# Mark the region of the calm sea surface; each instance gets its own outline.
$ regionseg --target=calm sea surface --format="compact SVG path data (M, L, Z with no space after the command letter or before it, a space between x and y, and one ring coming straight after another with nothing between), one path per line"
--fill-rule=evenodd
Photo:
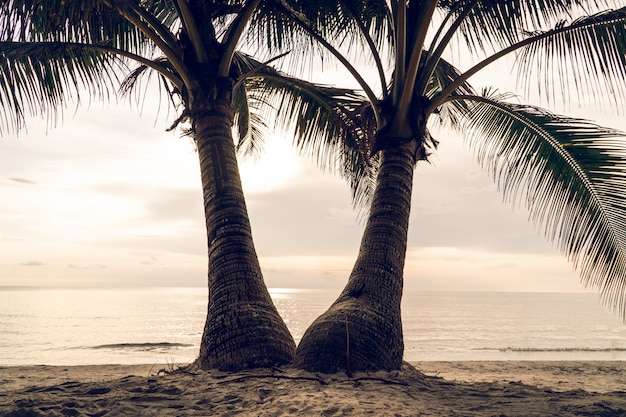
M0 365L22 365L45 364L53 365L173 363L177 364L191 362L197 354L206 312L206 290L202 288L75 289L21 288L0 287ZM403 302L403 317L405 338L405 359L411 361L448 360L626 360L626 327L618 317L609 313L599 304L597 295L588 293L494 293L468 292L407 292ZM297 341L314 318L326 309L339 291L275 289L271 292L278 308Z

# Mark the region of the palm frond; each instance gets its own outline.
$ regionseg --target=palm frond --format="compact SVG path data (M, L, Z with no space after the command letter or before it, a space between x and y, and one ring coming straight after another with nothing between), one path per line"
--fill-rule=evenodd
M174 34L181 26L181 18L176 6L175 0L145 0L141 2L141 5Z
M492 94L465 98L474 103L471 116L466 126L468 133L467 140L476 153L479 163L491 173L508 202L524 201L536 226L552 241L556 241L560 249L580 272L583 283L600 290L604 301L609 307L618 311L626 320L626 194L620 191L626 188L626 134L609 128L604 128L586 120L556 115L541 108L508 103L501 97Z
M613 103L616 103L615 97L622 101L624 94L618 87L623 87L626 83L623 78L619 78L619 74L626 72L624 64L625 42L624 15L626 8L615 11L603 12L590 17L580 18L570 25L559 23L556 28L546 32L536 31L532 33L526 33L523 39L508 46L483 60L466 71L432 100L427 110L429 112L448 99L448 95L471 76L484 69L493 62L505 56L522 51L526 48L532 50L534 45L544 44L549 58L556 57L559 68L566 68L568 63L573 63L587 69L600 76L594 79L592 75L585 75L592 85L598 86L605 92L614 93ZM594 37L598 36L603 37L602 33L606 34L609 41L603 48L601 57L596 57ZM549 68L540 73L545 77L545 85L550 85L554 74L549 70L553 68L554 63L551 58L548 62ZM569 68L556 76L561 85L564 98L569 97L566 89L567 81L558 75L572 74ZM571 40L575 40L580 32L589 37L575 45L567 43ZM532 61L524 56L522 52L522 63ZM529 79L528 74L523 74L521 78ZM543 64L535 61L538 66ZM563 40L559 41L560 36Z
M317 64L324 64L329 61L331 54L311 37L292 16L296 16L309 30L314 32L329 42L348 56L356 56L362 60L383 63L382 58L393 44L393 25L387 2L379 0L325 0L312 3L300 0L276 0L262 3L250 26L248 41L250 45L257 45L266 50L277 51L290 51L289 64L285 69L291 73L300 73L307 67L302 64L312 65L317 59ZM363 47L367 48L367 53L363 54Z
M121 83L123 95L133 90L137 93L140 81L153 72L145 69L158 70L169 97L172 90L170 84L181 90L182 82L171 62L153 57L158 50L157 45L176 45L172 31L179 27L178 15L171 0L147 0L139 3L127 0L102 1L98 0L75 1L55 0L10 0L0 4L0 79L0 102L3 106L3 128L17 130L22 127L27 114L46 114L50 124L54 124L65 106L72 100L80 101L82 97L108 99L117 88L123 73L127 71L126 62L133 59L141 65L128 75L125 82ZM163 39L152 39L127 16L134 15L139 21L148 21L157 33L164 35ZM139 100L141 93L134 97Z
M591 2L584 0L554 0L550 1L538 0L527 1L523 0L484 0L474 1L470 0L458 1L442 0L439 5L447 13L460 15L468 5L473 8L460 27L460 32L465 40L465 44L474 52L483 52L490 51L494 47L504 48L523 39L524 33L548 27L559 21L570 20L581 12L587 14L599 11L603 5L618 4L618 1L597 1Z
M333 40L333 44L348 53L357 46L364 46L368 43L366 38L371 38L371 44L376 50L368 49L368 55L373 54L378 55L395 43L392 15L387 2L378 0L325 0L313 3L305 1L293 2L293 8L304 16L311 27L326 39Z
M251 158L255 160L260 159L265 149L265 140L269 129L264 119L257 112L251 112L248 120L242 120L242 113L237 113L236 120L237 125L247 123L246 135L240 138L236 145L237 153L245 158Z
M60 42L102 44L140 54L150 51L153 45L141 31L100 0L67 1L63 0L8 0L0 4L0 39L7 41L32 42Z
M444 59L439 59L437 65L434 69L433 73L428 80L425 93L427 98L431 98L435 96L461 76L461 72L449 62ZM451 100L440 106L434 115L440 124L455 127L459 125L469 110L467 103L462 100ZM463 82L450 96L465 95L474 95L475 92L472 86L467 82Z
M325 53L320 48L316 48L310 38L301 36L303 32L301 28L285 15L284 8L290 6L279 1L263 1L258 8L258 12L252 16L249 29L246 33L246 45L258 51L271 51L272 54L290 52L290 57L286 70L288 71L296 69L297 63L300 62L300 69L304 69L303 60L308 54L313 53L317 55ZM269 56L258 56L259 60L269 58Z
M353 90L337 88L316 84L292 77L271 68L243 54L237 54L234 61L241 72L252 75L244 83L248 100L249 114L260 114L262 107L272 109L269 114L264 115L265 120L274 120L270 127L284 130L294 129L294 143L299 153L310 158L321 168L336 172L349 181L351 185L355 205L360 205L366 202L371 191L369 185L375 173L374 168L369 159L369 149L371 137L375 131L373 113L367 108L370 104Z
M561 23L551 30L544 32L535 32L529 35L537 39L518 52L517 60L519 64L518 71L519 78L525 81L527 87L534 73L541 82L537 86L549 99L559 95L567 99L573 90L580 101L590 96L596 103L610 102L615 106L623 106L626 102L626 7L616 10L605 11L594 15L578 18L569 24Z
M118 94L120 98L127 98L131 106L136 106L141 112L149 96L149 92L154 85L152 78L155 74L158 78L160 98L165 98L172 108L178 107L177 97L180 98L179 91L175 85L173 87L171 80L165 77L162 72L158 72L154 71L154 66L159 66L165 71L169 67L169 63L166 58L162 57L154 60L154 65L150 67L146 65L140 65L128 73L119 87ZM160 111L160 106L162 99L158 101Z
M79 101L84 96L106 99L113 94L119 82L118 75L124 63L114 55L91 49L84 45L59 42L0 42L0 106L3 120L0 124L0 134L5 130L18 131L24 124L26 115L48 115L50 125L54 124L60 111L73 99Z
M234 122L237 133L238 131L236 146L239 156L256 159L260 157L264 150L264 143L269 130L261 111L268 105L265 101L263 96L255 95L248 95L245 84L241 84L239 88L234 92L233 103L235 110L235 118ZM260 100L263 102L255 102L251 103L252 100Z

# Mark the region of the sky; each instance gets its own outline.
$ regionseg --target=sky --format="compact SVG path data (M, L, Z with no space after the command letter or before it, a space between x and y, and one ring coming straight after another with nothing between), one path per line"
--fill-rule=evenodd
M0 285L89 286L149 285L206 286L207 256L198 160L190 140L165 130L167 120L146 112L141 116L123 106L94 104L73 114L67 113L61 126L50 130L36 120L30 121L28 132L0 138ZM492 181L481 171L459 137L441 131L440 147L430 164L419 164L416 169L405 276L407 290L569 291L584 291L577 275L564 257L534 229L524 209L505 206ZM276 135L268 141L266 153L260 161L243 160L241 170L256 246L268 287L342 288L356 256L364 222L351 205L349 187L340 178L322 172L306 160L296 156L287 137ZM617 115L613 121L613 127L620 127Z
M173 117L147 105L141 115L126 104L94 104L67 111L58 126L49 130L42 120L30 119L27 132L0 137L0 285L19 286L205 286L207 270L206 241L198 160L191 141L175 132L165 132ZM441 143L430 164L421 163L416 167L405 275L406 290L533 291L585 291L576 272L556 248L535 230L524 207L506 207L492 180L480 169L459 136L447 130L432 132ZM356 257L364 223L352 206L349 187L339 178L319 170L307 160L296 156L287 134L276 132L268 141L265 155L258 161L241 161L241 172L257 251L268 287L342 289ZM626 131L626 122L619 117L571 102L566 114L598 120L601 124ZM510 90L516 88L506 64L472 80L475 86L497 82Z

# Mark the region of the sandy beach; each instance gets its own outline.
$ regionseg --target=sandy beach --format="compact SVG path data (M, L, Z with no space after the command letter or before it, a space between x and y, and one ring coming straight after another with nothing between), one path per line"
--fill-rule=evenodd
M48 366L0 367L0 416L32 416L322 416L626 416L626 362L553 362L522 361L517 362L423 362L405 366L402 371L352 375L352 379L343 374L318 375L291 369L255 370L240 373L204 372L190 369L174 371L151 365Z

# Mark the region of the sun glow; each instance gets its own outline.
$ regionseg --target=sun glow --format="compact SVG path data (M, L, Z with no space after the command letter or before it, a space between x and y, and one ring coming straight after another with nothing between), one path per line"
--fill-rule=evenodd
M283 187L295 178L296 178L303 168L301 158L296 155L296 152L292 145L285 140L275 136L266 142L263 153L258 159L250 158L241 158L239 166L243 186L245 194L255 194L266 193Z

